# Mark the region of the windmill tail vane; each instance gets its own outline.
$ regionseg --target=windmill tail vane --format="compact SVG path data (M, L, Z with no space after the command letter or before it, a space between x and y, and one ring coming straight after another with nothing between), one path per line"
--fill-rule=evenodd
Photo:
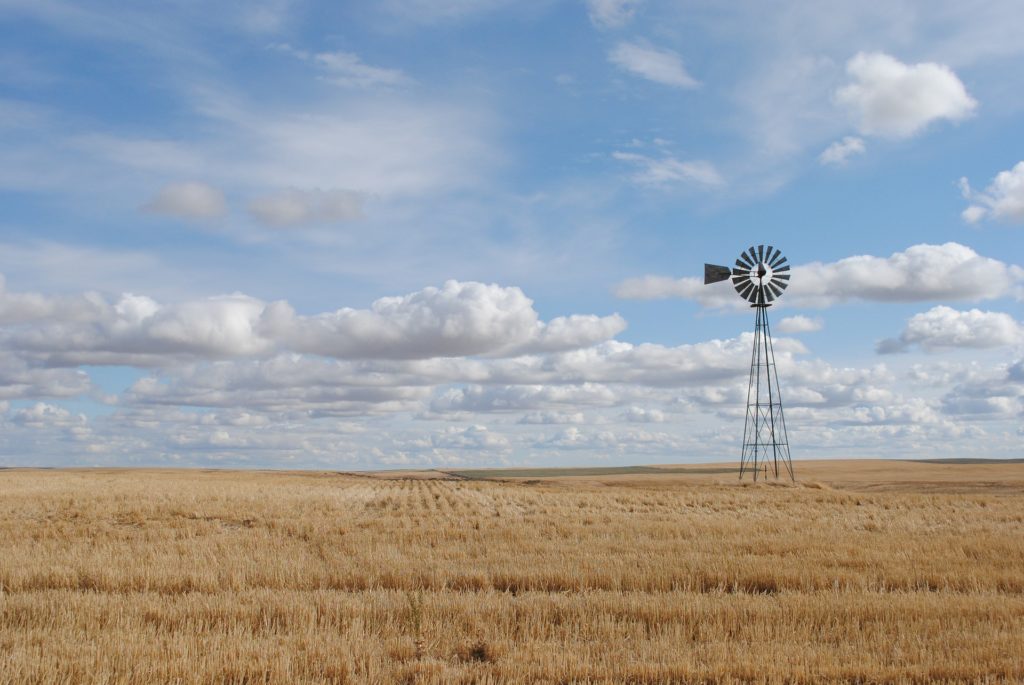
M767 310L789 285L790 265L780 251L772 246L759 245L756 249L752 246L740 254L733 267L705 264L705 286L731 279L735 291L755 309L754 342L752 351L740 469L740 480L748 471L756 482L760 478L788 476L791 480L795 480L790 453Z

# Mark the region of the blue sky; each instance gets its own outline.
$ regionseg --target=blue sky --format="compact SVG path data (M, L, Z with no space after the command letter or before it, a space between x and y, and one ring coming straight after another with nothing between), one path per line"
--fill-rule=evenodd
M1018 38L1024 11L1017 2L658 2L654 0L385 0L379 3L249 2L146 4L0 1L0 274L0 465L191 465L330 468L719 461L738 457L753 316L727 284L702 285L702 263L730 263L749 244L776 244L795 266L792 286L771 313L794 458L1020 456L1024 402L1024 239L1024 46Z

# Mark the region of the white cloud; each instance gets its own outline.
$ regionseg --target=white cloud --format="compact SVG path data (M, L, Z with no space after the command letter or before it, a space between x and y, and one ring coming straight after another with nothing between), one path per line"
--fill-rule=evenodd
M363 196L359 193L346 190L302 190L291 188L268 195L256 198L249 203L248 210L251 215L262 223L278 227L283 227L315 223L351 221L363 217Z
M94 389L87 374L80 370L53 368L32 364L4 350L0 355L0 401L19 399L58 398L68 398L85 394Z
M941 399L941 410L948 415L994 420L1009 418L1019 424L1021 418L1024 414L1024 375L1020 372L1024 364L1024 359L1011 364L987 368L973 365L955 374L954 385L944 393Z
M907 65L884 53L866 53L860 52L847 62L847 73L854 81L836 91L836 102L852 111L861 134L876 135L892 138L905 138L919 133L931 122L939 120L960 121L972 115L977 105L955 73L947 66L930 62Z
M50 316L39 317L5 331L1 338L7 347L46 361L49 365L72 366L80 364L121 364L141 366L162 365L186 358L220 358L267 354L274 348L275 342L264 337L256 330L264 310L263 302L239 294L207 298L164 307L147 297L125 294L113 305L94 295L89 298L90 308L71 316L65 315L63 307L53 307Z
M523 414L517 423L525 425L548 425L571 424L582 424L586 420L585 415L581 412L568 412L545 411L541 412L532 412Z
M186 365L138 380L124 399L122 404L233 408L244 411L300 412L320 416L408 412L427 407L421 418L459 418L478 413L530 414L522 423L575 423L581 409L634 405L651 400L653 395L666 400L680 387L696 391L740 381L747 374L752 334L745 334L736 339L679 346L639 345L611 341L583 350L530 354L512 358L440 358L413 360L334 360L309 355L281 354L265 359L221 361ZM786 370L792 367L794 355L806 351L798 342L781 337L775 341L776 359ZM839 382L828 366L797 374L807 382ZM842 382L859 383L860 375Z
M810 307L826 307L839 302L855 300L882 302L967 301L991 299L1017 294L1024 283L1024 271L1021 267L978 255L972 248L951 242L940 245L919 244L885 258L867 255L850 257L829 263L814 262L792 268L792 281L781 301L794 305ZM645 276L624 280L615 289L615 295L627 299L661 299L674 297L696 300L709 307L729 307L743 304L728 282L707 286L698 277L673 278L660 276Z
M489 386L473 385L462 388L451 388L442 392L431 401L430 410L438 414L464 412L520 412L559 407L568 408L591 406L612 406L618 402L616 392L602 384L584 382L576 385L517 385Z
M667 420L665 413L659 409L636 406L631 406L621 415L625 421L635 423L663 423Z
M41 402L37 402L31 406L13 412L12 418L14 422L24 426L36 428L47 428L57 425L66 425L72 422L76 424L85 424L85 417L81 415L73 415L67 410L58 406Z
M781 332L789 334L811 332L815 332L821 330L824 324L822 318L812 318L800 315L783 318L778 324L776 329Z
M898 338L881 341L876 348L879 353L887 353L904 351L913 346L919 346L928 351L963 348L974 349L1024 345L1024 327L1007 313L976 310L959 311L946 306L936 306L928 311L914 315Z
M669 86L686 89L699 87L700 83L687 72L678 53L665 49L659 49L640 43L620 42L609 54L608 58L611 63L626 71L651 81Z
M838 301L861 300L885 302L968 301L991 299L1009 295L1024 282L1024 268L981 256L971 248L957 243L950 242L940 245L919 244L885 258L865 255L846 258L832 263L815 262L796 268L787 295L796 302L816 302L823 305Z
M473 450L508 447L508 439L503 435L489 431L487 427L482 425L473 425L465 427L448 426L431 434L428 439L431 446L437 448L475 449Z
M609 338L624 329L625 323L617 314L609 317L577 316L556 319L548 324L541 323L530 299L518 288L448 280L441 288L428 288L406 296L381 298L368 310L343 309L311 317L297 317L285 303L270 305L265 324L267 330L292 350L343 358L399 359L513 353L526 350L555 350L591 345Z
M1000 220L1019 223L1024 222L1024 160L1008 170L999 172L988 187L982 192L973 191L966 178L961 178L960 183L964 197L973 203L961 214L966 222L973 224L988 216Z
M865 150L864 141L860 138L852 136L847 136L839 141L834 142L825 149L821 154L819 158L820 163L824 165L830 165L841 166L846 164L850 156L855 155L864 154Z
M592 345L611 338L626 327L621 316L574 315L541 322L531 300L518 288L450 281L440 288L428 288L405 296L381 298L368 309L347 308L324 314L301 317L285 302L268 303L240 294L205 298L174 305L162 305L147 297L127 294L112 304L97 295L53 298L39 295L12 293L0 287L0 319L10 324L0 334L2 343L54 365L99 364L161 365L177 360L264 356L287 350L344 358L389 359L417 359L485 354L503 355L565 350Z
M632 164L640 169L629 177L635 183L642 186L663 187L678 183L691 184L707 187L716 187L724 184L724 180L712 163L704 160L681 161L669 155L658 159L635 153L615 151L612 155L614 159Z
M557 317L542 325L539 331L532 341L515 350L516 353L554 352L577 349L590 346L596 343L611 339L626 328L626 321L617 314L601 317L594 315L572 315L568 317Z
M204 183L191 181L165 185L148 203L143 206L144 210L155 213L194 219L208 219L223 216L226 211L226 204L223 192L216 188Z
M633 18L637 7L641 0L587 0L587 6L590 19L594 25L603 28L621 28L630 22Z
M430 377L366 369L355 363L284 354L261 360L237 360L187 365L161 375L147 376L134 383L122 400L128 406L150 405L210 407L248 411L269 412L299 417L366 415L384 412L415 411L429 395Z

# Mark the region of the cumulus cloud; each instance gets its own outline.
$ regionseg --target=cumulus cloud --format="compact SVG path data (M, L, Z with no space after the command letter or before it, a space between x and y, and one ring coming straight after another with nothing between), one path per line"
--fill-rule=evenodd
M819 162L824 165L842 166L846 164L849 158L854 155L864 154L865 148L863 139L853 136L847 136L840 140L834 142L825 149L819 157Z
M664 412L655 408L648 408L637 406L631 406L621 415L625 421L635 423L663 423L667 420Z
M0 401L21 399L56 398L67 398L86 394L94 389L87 374L77 369L53 368L31 364L26 360L8 352L0 352Z
M693 184L706 187L716 187L724 184L724 180L714 165L706 160L680 160L670 156L655 158L635 153L617 151L612 154L614 159L634 165L638 170L629 177L637 185L653 187L664 187L676 184Z
M786 292L796 301L826 305L836 301L857 300L884 302L920 302L932 300L971 301L997 298L1011 294L1024 280L1024 268L981 256L969 247L952 242L939 245L919 244L885 258L865 255L846 258L832 263L813 262L794 270L791 288Z
M1016 294L1024 281L1024 271L1021 267L978 255L974 250L961 244L951 242L940 245L919 244L885 257L865 255L850 257L829 263L814 262L792 268L791 285L781 301L789 304L810 307L826 307L838 302L859 300L881 302L974 301L996 298ZM662 299L675 297L695 300L709 307L732 307L744 305L727 282L706 287L701 279L693 277L676 278L652 275L624 280L615 289L616 295L626 299Z
M519 288L485 284L448 281L440 288L428 288L406 296L380 298L368 310L344 309L309 317L297 316L287 303L275 303L268 308L264 329L289 348L297 351L343 358L403 359L476 355L507 355L530 350L556 350L591 345L613 336L625 328L625 321L617 315L602 317L578 315L556 319L547 324L541 323L531 301Z
M108 364L159 366L174 361L268 356L280 351L294 351L348 359L418 359L480 355L497 356L572 349L605 341L625 329L625 321L619 316L574 315L541 322L531 300L518 288L470 282L449 281L440 288L428 288L405 296L380 298L368 309L347 308L310 316L298 315L286 301L269 303L241 294L212 297L165 306L148 297L126 293L113 304L94 294L72 299L10 293L0 286L0 319L12 323L0 333L2 344L53 365Z
M979 222L982 218L991 217L1000 220L1017 223L1024 223L1024 160L1009 170L999 172L987 188L980 192L972 190L967 178L961 178L960 185L964 198L973 203L961 214L965 221L972 224Z
M291 188L268 195L256 198L249 203L248 212L260 222L277 227L284 227L315 223L343 222L363 218L363 195L354 191L339 189L326 191L318 190L302 190Z
M55 426L86 425L85 416L80 414L74 415L66 409L49 403L38 402L30 406L12 412L12 420L17 424L28 427L37 428L50 428Z
M1013 364L987 368L973 365L955 374L955 384L941 397L941 411L948 415L990 420L1009 418L1018 422L1020 417L1024 415L1024 376L1021 371L1024 360L1019 360Z
M368 415L389 412L414 411L429 395L429 376L409 379L398 373L372 372L352 363L312 358L300 355L280 355L266 360L239 360L188 365L159 376L148 376L136 381L123 397L124 404L132 406L189 406L265 412L309 418L332 416Z
M1020 345L1024 344L1024 327L1007 313L976 310L961 311L945 306L936 306L928 311L914 315L898 338L881 341L876 348L879 353L900 352L917 345L928 351L963 348L989 348Z
M412 411L421 406L428 409L423 418L461 416L476 413L507 413L534 416L526 423L564 423L582 409L636 404L679 388L700 389L746 378L753 336L748 333L737 338L671 347L651 344L641 345L610 341L582 350L528 354L510 358L442 358L407 360L338 360L287 352L269 358L189 364L138 380L124 399L125 404L230 408L330 416ZM780 338L775 341L776 360L783 368L791 368L793 356L807 351L795 340ZM809 375L817 379L830 377L828 370L819 368Z
M611 63L628 72L654 82L673 87L687 89L699 87L700 83L689 74L683 64L680 55L672 50L655 48L641 43L620 42L609 54L608 58Z
M96 296L90 298L90 309L70 318L59 315L31 320L3 331L2 340L5 346L57 366L72 366L80 364L158 366L186 358L223 358L268 354L276 344L257 331L265 306L258 300L239 294L206 298L174 305L160 305L149 297L126 294L112 304Z
M790 334L810 332L815 332L823 329L824 321L820 318L813 318L799 315L784 318L778 323L777 328L780 332Z
M852 113L862 134L904 139L920 132L930 123L939 120L959 121L973 115L978 103L968 94L964 85L952 70L944 65L929 62L907 65L884 53L866 53L860 52L848 61L847 72L853 81L836 91L836 101Z
M640 4L640 0L587 0L587 6L590 19L594 25L603 28L620 28L630 22L634 16L636 7Z
M192 219L208 219L223 216L226 211L226 202L222 191L205 183L191 181L165 185L149 202L142 206L144 210L149 212Z
M542 412L531 412L523 414L520 418L517 423L525 425L547 425L570 424L582 424L586 420L585 415L581 412L570 412L544 411Z
M436 413L481 412L517 412L564 406L572 407L591 406L613 406L618 400L613 390L602 384L584 382L576 385L519 385L487 386L475 385L459 388L450 388L442 392L431 401L430 410Z

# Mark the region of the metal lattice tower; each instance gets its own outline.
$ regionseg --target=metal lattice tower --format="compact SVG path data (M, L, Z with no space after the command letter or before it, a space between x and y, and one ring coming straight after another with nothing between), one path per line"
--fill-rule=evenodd
M778 478L788 475L791 480L795 480L791 458L767 312L773 301L780 296L788 285L790 268L781 252L770 246L761 245L755 250L753 246L741 254L734 268L705 264L705 284L731 279L738 294L749 302L755 310L754 343L752 350L739 478L750 472L754 481L771 476Z

